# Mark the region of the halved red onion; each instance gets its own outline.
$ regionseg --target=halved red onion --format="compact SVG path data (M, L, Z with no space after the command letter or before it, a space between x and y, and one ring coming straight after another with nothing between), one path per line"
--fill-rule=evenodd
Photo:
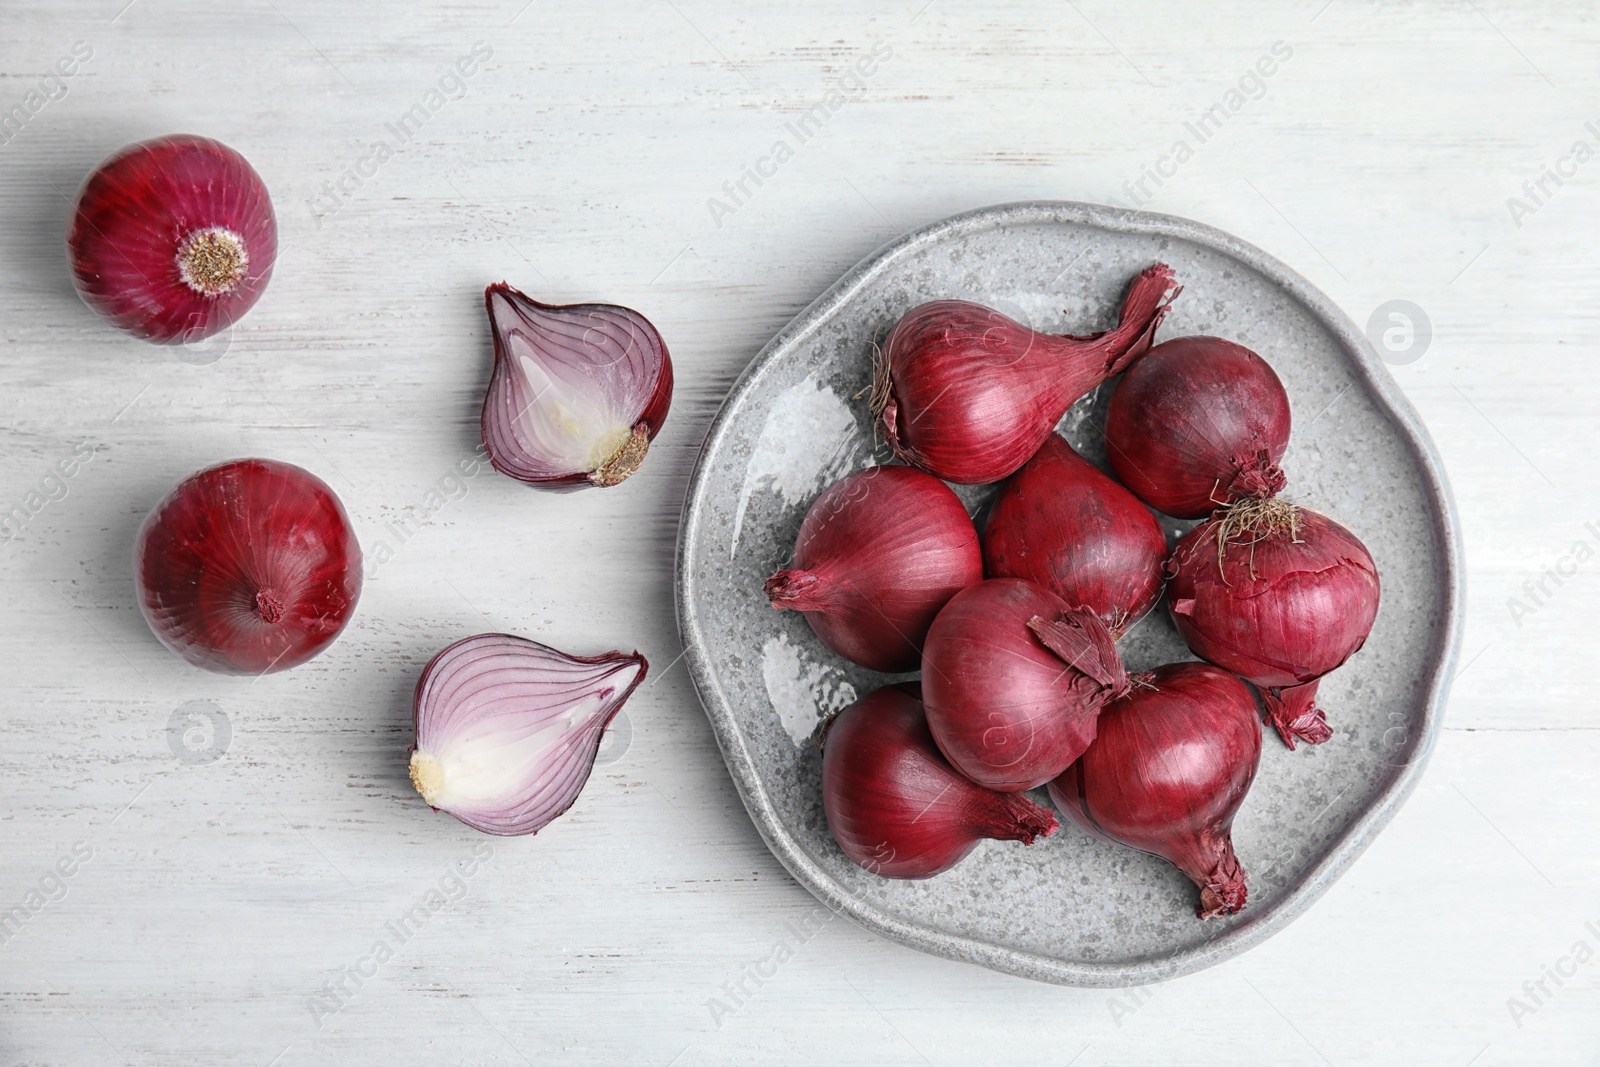
M614 651L591 657L572 656L519 636L491 632L463 639L441 651L426 666L416 688L414 710L416 739L410 760L410 779L425 801L477 830L502 837L534 834L570 808L589 777L605 727L643 679L649 666L642 654Z
M669 411L674 376L667 348L654 326L636 311L616 305L592 303L558 306L539 303L503 282L487 287L485 299L494 339L494 369L481 416L482 437L492 464L500 472L539 488L562 490L619 484L638 469Z
M79 195L67 242L75 286L86 303L116 326L144 340L162 344L192 343L213 335L237 321L255 304L269 282L277 252L275 218L268 192L260 176L238 152L215 140L193 135L174 135L127 146L91 173Z

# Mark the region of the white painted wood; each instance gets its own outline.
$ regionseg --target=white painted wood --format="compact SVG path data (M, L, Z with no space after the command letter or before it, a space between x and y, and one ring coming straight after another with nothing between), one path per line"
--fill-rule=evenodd
M1600 147L1600 28L1589 5L1308 0L1291 4L910 3L723 7L692 0L629 4L256 2L10 0L0 23L0 112L14 106L81 39L94 56L0 151L0 511L22 501L55 462L88 441L95 455L0 553L7 618L0 625L0 909L19 904L75 845L92 855L0 951L0 1062L15 1064L969 1063L1593 1064L1600 1035L1600 961L1586 964L1519 1021L1506 1004L1581 941L1600 950L1600 865L1593 832L1600 742L1590 684L1596 564L1587 564L1530 617L1514 620L1506 602L1600 520L1594 475L1600 162L1589 162L1517 226L1505 202L1581 139ZM1346 879L1288 932L1237 961L1134 997L1038 986L909 952L833 919L799 942L813 902L767 854L736 799L681 664L669 593L675 521L696 448L722 394L767 337L854 261L897 232L975 205L1022 198L1116 199L1280 39L1294 53L1145 205L1225 227L1297 266L1360 322L1387 299L1415 300L1433 321L1432 347L1394 373L1430 426L1453 476L1469 553L1469 615L1462 673L1433 765L1416 797ZM155 643L133 607L131 537L146 508L184 474L230 455L267 454L315 469L341 492L369 549L471 448L489 358L479 292L501 276L550 300L607 299L638 307L662 328L679 368L674 412L644 471L619 490L549 497L487 473L403 546L366 589L357 621L332 650L303 668L251 683L189 670ZM574 810L535 839L500 843L453 901L325 1019L309 1005L482 839L423 807L404 779L409 690L424 659L454 637L496 627L579 651L638 646L656 667L629 707L632 748L598 773ZM212 134L244 151L275 193L284 248L271 288L216 364L196 367L106 329L75 299L61 260L68 197L95 162L126 141L177 130ZM719 226L708 205L880 40L894 53L851 100ZM494 57L337 211L317 197L479 40ZM168 717L189 700L212 700L232 725L226 756L206 766L180 762L168 746ZM714 1021L707 1005L785 938L796 954L731 1017Z

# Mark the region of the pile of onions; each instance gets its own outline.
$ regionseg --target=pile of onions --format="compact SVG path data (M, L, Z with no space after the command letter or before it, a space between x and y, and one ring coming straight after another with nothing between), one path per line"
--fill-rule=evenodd
M971 586L951 599L930 628L923 656L922 684L929 724L939 748L955 767L973 781L990 789L1013 792L1042 786L1077 758L1094 738L1097 715L1107 702L1126 692L1130 684L1110 635L1093 610L1071 608L1054 593L1021 579L989 579Z
M1318 681L1361 648L1375 620L1379 602L1379 577L1371 554L1351 531L1324 515L1274 499L1227 509L1188 533L1173 552L1168 596L1172 618L1192 651L1264 688L1269 718L1291 750L1299 740L1317 745L1332 736L1323 711L1315 704Z
M1254 779L1261 750L1261 728L1255 699L1247 686L1233 675L1206 664L1181 663L1165 666L1143 677L1131 692L1107 706L1100 716L1098 736L1079 760L1049 785L1049 795L1060 813L1093 836L1159 856L1180 869L1200 888L1199 918L1205 919L1242 910L1247 900L1246 875L1235 854L1231 838L1232 822Z
M919 701L899 686L878 689L841 711L828 725L824 738L822 774L824 809L830 830L844 852L863 869L886 878L922 879L944 872L964 859L983 839L1030 843L1057 830L1057 820L1049 810L1019 794L990 791L972 783L949 766L935 745Z
M1147 349L1175 294L1171 269L1160 263L1139 274L1130 285L1122 305L1119 325L1109 332L1085 336L1042 334L982 304L958 300L935 301L911 309L890 332L878 361L872 403L885 438L900 459L955 483L980 484L1001 480L1020 468L1038 449L1073 403L1121 370Z
M984 572L989 578L1010 577L1030 580L1057 594L1070 606L1088 608L1097 615L1116 639L1153 607L1161 595L1167 544L1159 523L1138 499L1079 455L1066 441L1052 432L1034 456L1003 485L992 506L983 533Z
M802 611L812 629L827 647L852 661L885 673L917 669L924 640L936 614L954 594L982 578L982 560L977 534L961 502L945 484L930 475L906 466L878 466L855 472L830 487L811 506L800 528L791 567L777 572L764 585L772 607Z
M1232 501L1273 496L1284 488L1285 478L1278 465L1288 445L1291 408L1278 376L1260 356L1241 346L1216 337L1183 337L1156 345L1125 372L1111 395L1105 430L1109 461L1118 478L1142 501L1175 518L1199 518Z

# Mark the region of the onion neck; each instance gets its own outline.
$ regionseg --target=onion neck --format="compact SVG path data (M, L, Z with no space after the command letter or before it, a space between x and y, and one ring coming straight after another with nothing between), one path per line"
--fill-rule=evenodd
M835 586L822 575L810 570L791 568L778 571L765 582L764 590L773 608L810 612L837 612L842 610Z
M992 801L986 802L969 821L969 828L976 834L984 838L1009 841L1019 841L1026 845L1038 838L1050 835L1058 829L1059 824L1054 813L1020 793L994 793Z
M1234 457L1232 461L1237 473L1226 488L1228 499L1237 500L1250 498L1259 499L1275 496L1286 488L1286 477L1281 468L1274 462L1267 449L1258 449L1247 458Z
M1085 343L1100 350L1104 360L1103 377L1119 374L1150 348L1157 328L1170 310L1171 303L1183 289L1175 283L1173 271L1168 265L1158 263L1140 273L1129 286L1122 303L1118 326L1109 331L1089 336L1057 335L1056 340L1063 353L1070 352L1081 358Z
M1273 725L1288 748L1294 750L1297 740L1316 745L1329 740L1332 735L1331 727L1327 724L1324 711L1315 703L1320 678L1297 686L1265 690L1263 695L1266 703L1268 720Z
M1184 871L1201 889L1198 918L1207 919L1238 912L1246 906L1248 891L1245 873L1236 856L1231 840L1225 837L1221 842L1220 855L1211 869L1198 876L1192 871Z
M1129 693L1133 684L1122 663L1113 638L1103 621L1090 609L1078 608L1063 613L1058 619L1050 620L1038 615L1030 618L1026 624L1041 643L1066 665L1099 686L1104 700L1114 699Z

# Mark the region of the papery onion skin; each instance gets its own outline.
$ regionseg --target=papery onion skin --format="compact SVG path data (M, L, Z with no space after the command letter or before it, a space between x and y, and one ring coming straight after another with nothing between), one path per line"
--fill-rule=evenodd
M1093 609L1114 638L1119 638L1154 606L1161 594L1168 545L1158 522L1144 504L1076 452L1064 439L1052 432L1036 454L1003 485L993 502L983 531L984 573L989 578L1011 577L1031 580L1060 596L1069 606Z
M1178 542L1169 565L1168 605L1179 632L1194 653L1245 678L1264 690L1270 719L1289 749L1299 741L1318 744L1332 736L1323 710L1314 703L1318 679L1346 662L1364 643L1375 620L1380 600L1380 580L1372 556L1356 535L1325 515L1284 504L1273 529L1225 533L1226 511L1195 528ZM1218 536L1227 541L1219 563Z
M564 305L542 304L502 282L486 287L485 302L494 341L494 368L481 415L481 433L491 464L502 473L537 488L560 491L617 485L637 471L668 414L673 388L673 369L668 349L655 327L638 312L618 305L595 303ZM550 364L561 364L563 384L590 398L614 418L619 435L582 463L551 453L551 442L537 440L529 421L544 390L536 388L516 358L513 338L518 338Z
M1246 875L1236 856L1230 835L1234 817L1250 788L1259 763L1262 733L1255 697L1240 679L1209 664L1175 663L1138 677L1133 691L1107 706L1100 716L1098 736L1078 760L1048 786L1057 811L1091 835L1159 856L1174 864L1201 889L1198 917L1204 919L1240 911L1247 902Z
M239 459L202 470L174 487L145 518L136 538L134 561L139 608L153 632L164 645L191 664L223 674L264 674L301 665L330 645L352 617L362 587L361 549L344 508L330 487L310 472L291 464L265 459Z
M825 735L822 773L824 809L832 835L848 857L869 872L890 879L925 879L947 871L967 856L982 839L1015 840L1028 844L1057 830L1058 822L1049 810L1020 794L994 792L969 782L946 762L934 742L918 699L900 686L876 690L841 711L829 724Z
M1082 753L1095 736L1095 719L1106 702L1127 691L1129 683L1111 636L1092 610L1074 609L1048 590L1026 580L988 579L957 593L936 618L925 643L921 682L930 730L944 756L971 781L991 789L1012 793L1046 784Z
M212 139L191 135L173 135L131 145L114 154L90 175L78 197L67 240L75 287L86 303L115 326L139 338L158 344L192 343L207 338L238 321L258 301L270 279L277 252L276 222L269 194L260 176L238 152Z
M532 835L571 808L589 778L606 727L645 677L649 663L641 654L612 651L593 657L573 656L514 634L488 633L465 638L440 651L423 670L414 695L415 743L411 753L410 772L413 784L428 803L474 829L496 836ZM503 768L506 788L489 795L470 795L472 788L483 784L486 761L513 753L515 744L536 738L541 731L554 731L553 748L539 753L539 759L508 759Z
M1087 336L1043 335L982 304L959 300L936 301L913 308L891 329L878 361L872 404L885 438L900 459L958 484L982 484L1002 480L1027 462L1073 403L1119 371L1147 349L1176 292L1170 268L1161 263L1144 271L1130 284L1115 330Z
M827 647L854 662L882 672L912 671L919 666L923 641L939 609L960 590L982 579L982 557L977 533L962 503L942 481L924 472L905 466L877 466L852 473L830 487L814 501L801 525L791 567L775 573L764 585L772 607L803 611L812 630Z
M1125 486L1145 503L1175 518L1199 518L1236 499L1270 497L1284 490L1285 477L1279 465L1289 442L1291 415L1287 394L1275 372L1259 355L1238 344L1215 337L1196 336L1171 339L1151 348L1120 377L1107 408L1105 432L1110 466Z

